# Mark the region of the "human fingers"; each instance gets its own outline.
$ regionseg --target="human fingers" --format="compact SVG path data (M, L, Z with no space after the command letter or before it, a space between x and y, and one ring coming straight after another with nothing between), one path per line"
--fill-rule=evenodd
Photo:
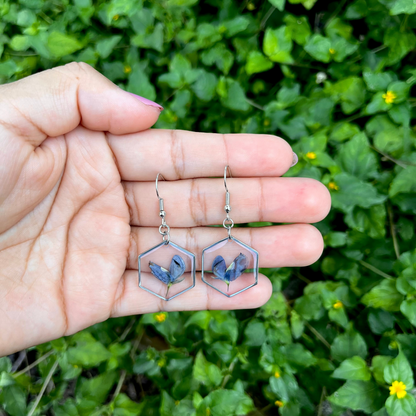
M272 286L270 281L266 276L259 274L258 284L234 297L228 298L221 294L211 287L201 281L200 273L196 273L196 284L194 288L167 302L160 299L138 287L137 271L126 270L119 284L114 304L110 316L115 317L163 311L207 310L228 310L258 308L268 301L272 293Z
M230 215L235 223L243 223L259 221L306 223L313 223L322 220L328 213L330 209L330 195L326 187L321 183L315 180L307 178L231 178L227 182L230 193L231 211ZM164 205L166 213L166 222L172 227L192 227L202 225L221 224L226 216L223 208L225 203L223 179L196 179L167 182L159 182L159 192L164 201ZM155 182L124 182L125 195L130 211L130 224L138 226L158 226L160 222L158 201L155 194Z
M323 247L323 241L321 233L314 226L307 224L292 224L257 228L233 228L232 233L234 237L244 242L258 251L260 267L296 267L309 265L318 260L322 253ZM228 235L223 228L203 227L177 228L171 229L171 239L178 245L195 254L196 258L196 269L200 271L202 250L215 242L224 238ZM161 242L161 236L156 228L148 227L132 227L131 242L128 258L127 269L138 269L137 259L139 254L148 250Z
M189 131L152 129L143 132L126 135L122 137L109 134L108 140L117 162L122 179L126 181L153 181L159 171L165 178L170 180L203 177L220 176L226 164L231 166L233 176L282 176L297 159L293 153L289 144L284 140L276 136L255 134L230 134L198 133Z

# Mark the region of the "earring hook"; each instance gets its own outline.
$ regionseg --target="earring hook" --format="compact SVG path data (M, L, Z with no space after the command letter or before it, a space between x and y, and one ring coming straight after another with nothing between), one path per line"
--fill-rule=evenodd
M155 183L156 190L156 194L159 200L163 200L164 199L159 196L158 186L159 176L163 179L161 180L166 180L161 173L158 173L156 179L156 185Z
M226 180L227 178L227 169L229 173L229 177L232 178L231 170L229 166L230 165L226 165L224 171L224 185L227 193L229 192L228 189Z

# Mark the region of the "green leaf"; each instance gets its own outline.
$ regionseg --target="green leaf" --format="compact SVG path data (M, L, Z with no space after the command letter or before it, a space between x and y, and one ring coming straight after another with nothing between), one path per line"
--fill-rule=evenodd
M332 193L332 203L335 208L338 208L347 213L352 211L355 205L364 208L368 208L374 205L378 205L385 201L386 197L387 196L379 194L374 186L369 183L362 181L354 176L347 173L341 173L334 176L334 181L338 187L338 190Z
M248 75L261 72L267 71L273 67L273 62L266 58L261 52L257 51L251 51L248 56L247 61L245 68Z
M244 333L246 338L244 343L249 346L261 346L266 338L266 330L263 322L256 320L251 320L247 326Z
M368 381L371 379L371 375L370 371L365 362L360 356L355 356L342 362L340 366L336 369L332 375L332 377L340 379L351 380L357 380Z
M385 405L388 413L391 416L414 416L416 412L416 403L415 398L411 394L407 394L404 398L398 399L396 395L390 396L387 400Z
M338 361L343 361L354 356L358 356L364 359L367 355L367 346L363 337L357 332L350 328L345 333L340 335L335 338L331 346L331 353L333 358Z
M278 101L279 105L280 108L284 108L289 107L294 105L299 101L300 97L300 86L299 84L295 84L291 87L286 87L284 86L278 91L277 96Z
M340 148L339 155L339 161L342 169L347 172L363 180L376 177L378 169L377 157L370 148L368 140L364 132L354 136L353 138Z
M68 349L65 354L70 364L81 365L81 366L90 367L97 365L103 361L110 359L112 355L103 345L103 344L95 340L90 333L86 332L81 332L74 337L76 340L76 346Z
M119 394L114 402L114 407L113 416L139 416L146 405L144 401L137 403L133 401L124 393Z
M391 74L387 72L383 73L376 73L365 71L363 73L363 77L368 89L371 91L381 91L385 92L388 86L393 80Z
M389 47L388 54L386 60L386 65L392 65L396 63L401 59L408 53L415 48L416 44L416 37L413 32L409 31L402 31L397 28L399 27L388 27L385 32L383 41L385 45Z
M102 40L98 42L97 41L96 48L97 52L99 53L100 57L104 59L108 57L113 51L114 47L119 43L122 37L121 35L117 35Z
M292 334L295 339L296 339L300 338L304 331L304 326L305 326L303 321L299 314L294 310L292 310L291 313L290 319Z
M391 313L388 312L381 309L374 309L369 313L368 318L368 322L371 329L373 333L378 334L382 334L387 331L393 329L396 321L395 316Z
M185 327L189 326L190 325L195 325L199 327L204 330L208 328L211 318L211 313L208 311L196 311L198 312L193 312L191 316L186 322Z
M246 99L245 93L242 87L239 82L233 80L228 78L220 82L217 87L217 93L222 84L220 83L225 82L225 96L221 96L221 101L224 106L232 110L247 111L250 107Z
M366 95L366 91L364 83L361 78L355 77L348 77L332 85L328 85L324 90L336 101L340 101L342 110L345 114L349 114L353 112L362 107L365 101Z
M323 36L318 34L315 34L309 39L304 48L306 52L308 52L312 57L318 61L322 62L327 63L331 60L331 55L330 51L331 47L331 41Z
M0 372L11 372L12 367L12 363L9 357L0 357Z
M389 196L392 197L398 194L403 193L412 193L416 192L416 166L408 166L407 168L400 171L394 178L390 186L389 192Z
M284 10L285 2L287 0L268 0L270 4L271 4L275 7L280 11L282 11Z
M400 310L400 306L403 300L403 295L398 292L396 288L396 282L392 280L385 279L379 284L370 290L362 299L362 303L368 306L375 308L381 308L387 311L391 311L392 312Z
M353 211L347 213L345 217L345 223L353 229L367 234L370 238L379 239L385 237L386 231L386 209L385 205L375 205L367 209L363 209L356 206Z
M394 0L393 3L392 7L390 7L390 14L393 15L397 15L403 13L408 14L412 14L416 13L416 3L412 0Z
M377 92L372 98L372 99L365 109L366 114L375 114L375 113L388 111L392 106L392 104L391 103L387 103L385 97L385 92Z
M154 85L150 83L149 78L144 71L140 68L134 68L130 75L129 80L127 86L128 91L135 94L146 98L150 100L156 100L156 91Z
M348 323L348 318L345 310L343 307L338 309L333 308L329 310L328 315L330 320L337 323L343 327L347 327Z
M208 415L215 416L234 416L245 415L254 410L254 405L252 399L247 395L234 390L219 389L221 390L216 390L209 393L200 404L196 415L204 416Z
M278 29L274 30L267 28L265 34L263 42L263 50L265 55L269 57L271 61L282 63L294 63L293 59L290 53L293 46L289 31L286 26L282 26Z
M61 33L61 32L54 31L49 34L48 38L47 43L50 53L54 56L58 58L71 54L82 48L83 46L75 37Z
M208 387L216 387L220 385L222 381L223 377L221 370L214 364L211 363L206 360L201 350L199 350L196 356L195 363L193 367L193 378L200 382Z
M3 388L0 393L0 402L5 410L9 416L21 416L26 414L26 403L27 399L24 390L20 386L16 385L12 385Z
M382 405L382 395L375 383L362 381L349 380L332 395L327 399L333 404L354 410L361 410L367 413L371 413L377 411Z
M384 375L384 370L388 363L392 360L392 356L380 356L378 355L373 357L372 362L371 370L375 379L379 384L383 385L385 384Z
M414 384L413 372L411 367L406 357L403 352L399 352L398 356L392 360L388 363L384 370L384 378L387 383L391 384L395 381L403 382L406 386L406 390L411 390Z
M416 326L416 300L414 299L410 299L412 300L407 300L403 301L400 307L400 310L403 314L410 322L413 326Z
M288 14L283 19L287 26L287 30L289 33L291 39L300 45L305 45L307 41L311 35L311 31L308 20L305 16L295 16Z

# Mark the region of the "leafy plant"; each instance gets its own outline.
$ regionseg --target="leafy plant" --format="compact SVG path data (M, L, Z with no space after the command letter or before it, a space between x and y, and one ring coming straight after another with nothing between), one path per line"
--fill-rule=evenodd
M161 103L165 107L156 127L204 131L278 134L290 142L300 161L287 175L316 178L329 188L334 206L329 216L316 226L324 234L325 250L321 260L308 268L262 270L272 281L275 293L265 306L255 311L210 311L156 314L110 320L77 334L0 359L0 406L7 415L166 415L225 416L249 414L313 415L372 414L376 416L413 416L416 412L413 384L416 365L416 239L414 231L416 208L416 135L412 121L414 110L416 5L410 0L356 0L352 1L280 0L239 2L235 0L165 0L161 2L130 0L0 0L0 83L8 83L47 68L73 61L85 61L123 88ZM271 225L261 223L242 226Z

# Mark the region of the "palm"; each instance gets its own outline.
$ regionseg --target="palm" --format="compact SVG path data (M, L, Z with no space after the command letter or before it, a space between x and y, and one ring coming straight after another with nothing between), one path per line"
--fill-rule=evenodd
M129 214L119 173L106 140L104 133L92 132L80 127L64 137L48 141L48 145L55 149L64 149L67 161L54 169L55 180L51 183L47 173L54 162L53 156L43 160L37 177L27 177L27 189L39 188L44 190L44 196L27 221L23 219L24 225L20 222L8 230L2 242L2 247L7 247L11 241L20 242L0 252L0 263L12 272L2 278L2 286L6 285L8 294L2 305L9 316L17 315L24 304L32 319L20 322L20 327L10 326L9 339L24 332L26 338L37 337L39 327L32 322L41 322L45 329L45 340L73 332L109 317L116 298L117 288L126 266L130 235ZM29 202L23 198L14 202L18 207ZM19 272L17 277L12 265L19 264ZM47 191L52 185L52 192Z
M0 355L75 332L111 316L122 316L164 310L232 309L257 307L265 303L271 295L271 284L267 277L260 275L258 285L229 300L201 282L197 273L196 287L167 303L137 287L137 255L162 241L157 229L160 222L154 184L157 172L161 172L169 181L160 186L173 242L196 254L196 268L200 271L201 250L226 236L225 229L204 226L223 222L224 189L222 179L203 179L220 175L226 164L230 165L236 178L229 181L233 220L237 223L268 221L296 224L251 229L235 228L232 234L258 250L261 267L303 266L312 263L321 255L323 245L320 233L307 222L318 222L328 213L331 198L323 185L310 179L280 177L292 163L292 150L284 140L268 135L225 135L149 129L156 121L160 111L149 105L140 103L85 64L69 64L2 87L0 102L0 277Z

